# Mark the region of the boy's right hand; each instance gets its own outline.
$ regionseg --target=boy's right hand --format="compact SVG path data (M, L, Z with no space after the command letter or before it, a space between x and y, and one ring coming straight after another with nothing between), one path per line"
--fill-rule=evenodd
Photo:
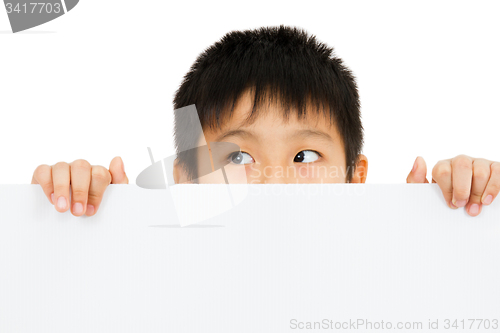
M41 165L37 167L33 175L32 184L40 184L46 196L59 212L65 212L71 206L71 213L75 216L81 216L84 214L88 216L94 215L97 211L101 202L104 192L109 184L128 184L128 179L125 173L123 161L120 157L116 157L110 163L109 170L102 166L94 166L85 160L79 159L69 164L64 162L60 162L52 166L45 165ZM71 185L71 205L67 204L70 202L70 183Z

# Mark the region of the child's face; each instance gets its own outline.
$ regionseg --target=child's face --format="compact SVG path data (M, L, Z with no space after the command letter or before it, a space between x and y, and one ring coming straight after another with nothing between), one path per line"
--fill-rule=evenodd
M200 139L200 145L212 142L229 142L237 144L241 148L241 153L236 152L227 160L232 161L224 167L229 183L247 183L251 184L272 183L346 183L347 174L344 147L342 139L337 130L326 118L310 114L300 120L293 114L286 123L276 106L272 103L268 106L269 110L260 113L252 124L244 124L245 120L252 108L252 97L248 91L238 100L231 118L223 124L222 128L216 130L204 129L205 140ZM367 162L366 157L360 154L360 160L353 178L351 182L361 183L366 180ZM221 170L198 178L199 183L225 183Z

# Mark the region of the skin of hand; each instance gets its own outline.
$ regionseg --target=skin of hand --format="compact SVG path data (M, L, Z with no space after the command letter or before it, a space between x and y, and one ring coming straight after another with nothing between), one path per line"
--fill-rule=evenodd
M59 212L66 212L71 206L71 213L75 216L80 216L84 215L91 216L95 214L99 208L104 192L109 184L128 184L129 181L124 169L124 164L121 157L114 157L110 164L109 170L102 166L91 165L87 160L79 159L71 163L59 162L52 166L46 165L39 165L34 172L31 184L40 184L46 196ZM71 192L71 204L69 205Z
M449 207L453 209L464 207L467 212L470 216L476 216L480 214L483 205L490 205L499 193L500 189L500 163L480 158L474 158L464 155L459 155L453 158L439 161L434 167L432 171L432 183L437 183L440 188ZM419 156L416 159L412 170L407 177L407 183L430 183L426 178L427 170L425 160Z

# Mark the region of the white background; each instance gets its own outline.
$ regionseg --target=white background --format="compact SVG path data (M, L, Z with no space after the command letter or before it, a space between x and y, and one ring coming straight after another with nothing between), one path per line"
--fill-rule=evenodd
M72 11L56 20L23 33L11 34L6 11L0 10L0 132L1 162L0 183L28 184L37 165L84 158L92 163L108 166L113 156L122 156L131 183L150 162L146 146L152 147L156 160L173 154L172 135L172 98L184 75L199 54L229 31L283 24L302 27L333 48L358 77L366 142L363 152L369 159L368 183L404 183L416 156L423 156L428 164L428 175L437 160L463 154L500 161L500 152L497 148L500 80L499 3L495 1L468 2L380 1L252 1L248 2L220 1L100 1L82 0Z

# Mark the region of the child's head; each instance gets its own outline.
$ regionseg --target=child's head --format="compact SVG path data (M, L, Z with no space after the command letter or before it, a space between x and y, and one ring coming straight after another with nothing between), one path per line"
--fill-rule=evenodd
M176 114L175 125L175 145L178 153L197 147L204 139L208 142L224 141L236 143L242 150L231 155L226 172L244 165L249 183L273 182L294 183L312 183L365 182L367 164L366 157L360 154L363 142L363 131L360 114L360 104L355 79L352 74L333 53L333 49L318 41L304 31L293 27L281 26L230 32L200 55L185 77L174 98L174 109L195 104L204 135L184 135L194 123ZM198 170L192 160L197 157L180 153L177 163L183 170L184 180L198 178Z

